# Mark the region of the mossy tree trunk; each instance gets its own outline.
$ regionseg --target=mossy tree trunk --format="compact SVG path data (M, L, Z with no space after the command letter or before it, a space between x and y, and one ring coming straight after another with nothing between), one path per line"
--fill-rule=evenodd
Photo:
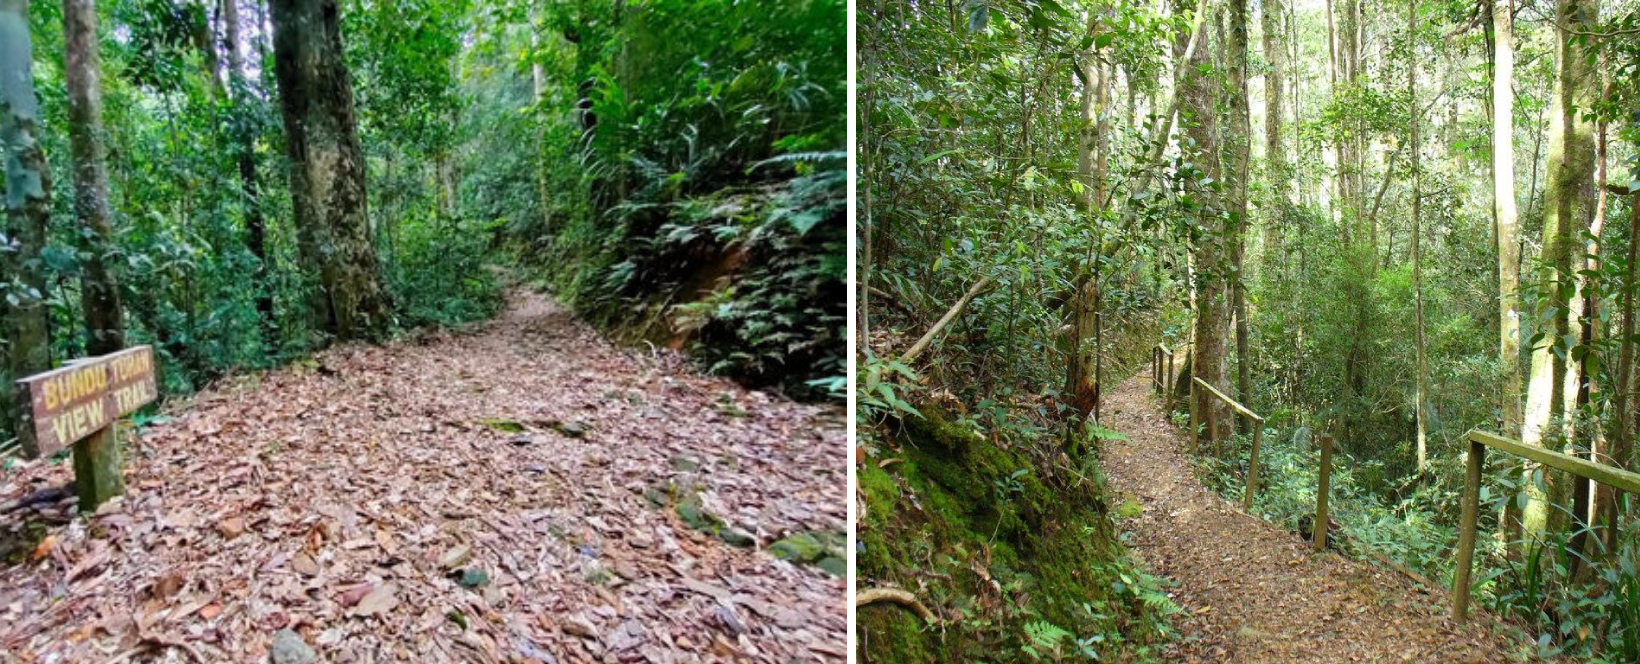
M83 262L84 321L86 326L88 355L100 355L115 352L125 347L123 316L118 283L108 267L113 250L106 162L104 157L100 63L96 30L96 11L94 0L64 0L65 76L68 104L68 130L71 150L75 216L79 224L87 255Z
M1276 257L1280 256L1283 239L1284 218L1280 214L1290 202L1290 186L1289 167L1282 137L1282 126L1284 119L1284 79L1286 46L1282 43L1284 10L1282 0L1265 0L1261 14L1263 52L1270 68L1265 75L1265 154L1274 207L1278 212L1267 219L1264 228L1264 249L1267 256Z
M32 59L27 0L0 0L0 146L4 146L5 172L5 251L0 251L0 288L0 310L4 323L7 378L0 390L0 404L5 406L4 420L11 433L23 439L24 449L32 448L29 428L24 425L24 410L29 406L11 386L11 381L50 368L48 312L44 296L48 284L40 267L50 209L50 169L37 138L39 109L33 86Z
M1229 28L1225 45L1226 95L1230 109L1223 153L1226 159L1224 166L1228 192L1229 230L1231 272L1228 276L1231 292L1236 350L1237 388L1236 397L1245 405L1252 408L1248 328L1244 278L1248 201L1248 186L1251 138L1246 59L1248 49L1247 20L1248 11L1246 0L1229 0ZM1237 431L1248 433L1254 422L1242 416L1238 421Z
M1572 268L1574 255L1581 246L1579 239L1591 224L1596 198L1594 187L1595 148L1592 123L1583 116L1596 100L1594 68L1581 38L1569 31L1593 29L1599 7L1594 0L1562 0L1559 4L1559 45L1558 72L1552 104L1548 174L1545 196L1539 292L1543 294L1535 310L1534 321L1540 326L1533 349L1522 442L1529 445L1545 446L1555 439L1564 439L1571 429L1554 432L1549 429L1554 417L1566 418L1568 403L1575 395L1575 389L1568 393L1569 371L1575 370L1552 348L1563 340L1580 336L1579 322L1573 315L1576 283ZM1523 531L1528 538L1540 538L1551 523L1545 492L1530 480L1536 464L1528 464L1526 471L1528 500L1523 517Z
M1191 371L1192 375L1222 390L1226 388L1223 375L1228 327L1226 232L1219 211L1219 200L1210 188L1198 192L1209 202L1203 206L1202 221L1206 231L1195 246L1195 337ZM1199 151L1198 163L1203 177L1218 181L1221 177L1217 154L1217 131L1215 119L1218 88L1207 74L1210 48L1205 44L1190 53L1189 64L1180 82L1181 108L1191 119L1184 132ZM1203 390L1194 390L1207 444L1212 444L1223 436L1229 416L1228 407L1213 398ZM1176 43L1176 51L1189 50L1181 43Z
M1502 432L1505 437L1521 436L1524 417L1521 406L1522 386L1519 362L1521 342L1518 223L1514 187L1513 113L1513 20L1511 3L1499 0L1488 5L1493 29L1492 122L1492 172L1499 283L1500 344L1498 360L1503 372L1501 391ZM1520 533L1520 517L1515 501L1506 501L1504 520L1506 537L1517 540Z
M1415 348L1415 392L1416 448L1417 469L1420 473L1426 469L1428 461L1427 437L1428 381L1421 261L1421 151L1416 82L1417 66L1416 30L1417 0L1408 0L1408 69L1407 74L1410 145L1412 172L1411 210L1412 214L1410 252L1414 298Z
M305 266L318 275L318 286L308 303L312 329L343 339L376 338L385 330L389 315L388 295L382 284L367 211L365 166L357 127L352 88L343 56L337 0L272 0L271 5L274 36L275 67L290 162L290 180L299 254Z
M104 157L100 65L94 0L63 0L65 56L64 78L66 83L75 213L86 248L83 277L83 309L88 355L104 355L125 348L123 314L118 284L109 267L113 251L106 163ZM73 444L73 464L81 511L91 511L109 499L124 492L121 454L114 426L110 425Z

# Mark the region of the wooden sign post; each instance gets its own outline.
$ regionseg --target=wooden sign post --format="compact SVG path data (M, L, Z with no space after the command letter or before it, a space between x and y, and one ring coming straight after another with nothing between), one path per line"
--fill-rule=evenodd
M55 370L34 375L17 381L30 403L27 413L31 421L20 436L24 455L30 458L46 457L72 445L76 487L82 511L91 511L110 498L124 492L120 455L114 427L118 418L154 400L157 396L152 350L150 346L139 346L103 356L79 359Z

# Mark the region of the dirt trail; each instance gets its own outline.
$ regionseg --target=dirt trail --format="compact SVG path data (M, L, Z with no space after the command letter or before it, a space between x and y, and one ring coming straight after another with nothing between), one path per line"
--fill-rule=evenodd
M1192 463L1184 452L1184 432L1163 420L1161 406L1146 375L1127 380L1108 400L1105 425L1128 436L1129 440L1106 443L1103 459L1114 490L1141 502L1142 515L1125 523L1134 549L1151 572L1175 580L1174 597L1185 612L1175 621L1182 635L1166 660L1197 662L1506 662L1505 649L1477 619L1461 627L1448 619L1445 593L1419 588L1400 574L1346 559L1332 552L1313 554L1307 541L1252 516L1205 488L1192 474Z
M501 318L471 330L378 347L347 346L289 368L227 381L167 410L174 418L148 430L127 456L129 494L91 518L66 519L72 499L0 515L0 534L45 526L49 544L34 561L0 563L0 662L267 661L278 631L291 628L327 662L503 662L845 661L845 583L817 567L778 560L765 547L790 533L846 529L845 421L840 408L801 405L694 374L677 357L617 349L552 301L519 292ZM651 502L684 492L671 486L699 486L703 509L756 537L757 548L739 548L683 524L675 510ZM73 479L68 465L39 463L0 473L0 505Z

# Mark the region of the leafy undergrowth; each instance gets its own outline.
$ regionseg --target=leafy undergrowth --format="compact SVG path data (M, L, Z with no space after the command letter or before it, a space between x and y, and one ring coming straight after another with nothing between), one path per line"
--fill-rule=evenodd
M858 465L859 485L864 498L857 535L858 587L889 587L909 590L934 613L941 625L929 626L913 612L885 602L859 608L857 630L863 662L1149 661L1171 633L1165 618L1176 609L1152 578L1130 561L1115 534L1098 460L1089 454L1073 467L1063 453L1033 454L1024 446L1003 447L972 432L972 422L935 405L923 405L919 415L906 414L892 425L881 456Z
M556 289L587 318L630 339L642 339L685 351L707 372L733 378L751 387L778 387L793 397L810 399L841 395L845 365L845 173L833 169L768 185L731 187L664 205L631 206L620 211L622 242L588 238L600 247L581 247L573 236L560 240L583 254L574 270L557 273Z

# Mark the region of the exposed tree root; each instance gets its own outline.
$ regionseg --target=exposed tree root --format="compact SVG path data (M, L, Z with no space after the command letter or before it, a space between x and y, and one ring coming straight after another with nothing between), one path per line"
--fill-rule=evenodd
M905 590L888 588L872 588L858 591L856 597L856 607L882 602L886 602L898 605L915 613L926 622L932 625L939 625L941 621L911 593Z

